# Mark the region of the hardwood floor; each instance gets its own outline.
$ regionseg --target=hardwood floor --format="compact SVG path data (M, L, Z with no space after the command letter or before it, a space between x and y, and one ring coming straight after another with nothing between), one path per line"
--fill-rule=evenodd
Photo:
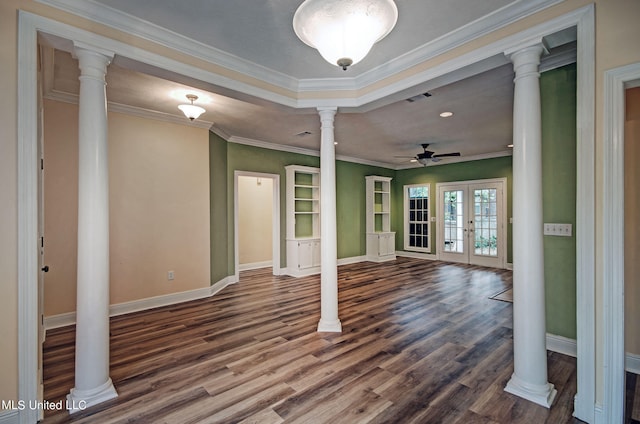
M339 267L340 316L343 333L316 333L319 316L319 276L298 278L270 276L270 269L242 272L240 282L207 299L111 318L111 375L119 397L71 416L65 411L47 411L44 422L113 423L488 423L579 423L571 415L576 386L576 359L549 352L549 378L559 392L550 410L511 395L502 390L512 373L512 304L489 298L511 286L511 271L405 258L382 264L360 263ZM49 331L44 348L45 399L52 401L63 399L73 385L74 327Z
M626 372L625 420L624 424L640 424L640 379L636 373Z

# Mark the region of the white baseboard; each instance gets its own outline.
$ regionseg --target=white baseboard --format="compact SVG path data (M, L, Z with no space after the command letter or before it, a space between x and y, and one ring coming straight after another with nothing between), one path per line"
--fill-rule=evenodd
M358 263L363 262L367 260L366 256L353 256L355 257L350 257L338 259L337 262L338 266L344 265Z
M506 265L506 269L511 270L513 270L513 263L507 263Z
M640 374L640 355L632 354L630 353L626 353L625 362L625 367L626 371L631 372L635 374Z
M269 261L255 262L253 263L239 264L239 271L244 271L258 269L272 267L273 262L270 259Z
M18 411L14 410L8 410L4 411L0 411L0 424L18 424L20 421L20 419Z
M111 317L175 304L209 297L215 294L230 284L236 283L238 280L233 276L229 276L219 281L208 287L187 291L151 297L143 299L111 305L109 313ZM44 325L45 331L56 328L72 325L76 322L76 312L67 313L50 316L44 318Z
M567 355L573 357L577 357L577 344L576 340L553 334L547 333L546 336L546 348L551 351Z
M567 355L573 357L577 357L577 343L575 339L570 339L565 337L547 333L546 338L547 350ZM625 356L625 370L636 374L640 374L640 355L633 354L627 352Z
M407 251L396 251L396 256L400 256L405 257L422 259L433 260L438 260L438 259L437 255L428 253L424 253Z

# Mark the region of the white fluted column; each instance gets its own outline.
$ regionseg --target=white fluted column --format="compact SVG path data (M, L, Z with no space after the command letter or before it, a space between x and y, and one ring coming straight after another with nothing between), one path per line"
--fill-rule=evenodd
M338 315L337 253L336 192L334 130L334 118L337 111L336 107L318 108L321 121L321 135L320 158L321 187L320 200L321 211L320 215L321 237L321 316L318 326L318 332L341 332L342 328Z
M109 205L106 89L105 74L113 54L84 46L75 45L74 55L79 60L80 76L79 113L79 159L77 285L75 386L67 397L67 407L71 413L116 397L116 392L109 375Z
M554 386L547 381L547 365L543 241L542 193L541 124L540 89L538 68L543 47L540 43L508 53L515 71L513 130L513 288L514 295L513 317L514 373L504 389L508 392L549 408L556 394Z

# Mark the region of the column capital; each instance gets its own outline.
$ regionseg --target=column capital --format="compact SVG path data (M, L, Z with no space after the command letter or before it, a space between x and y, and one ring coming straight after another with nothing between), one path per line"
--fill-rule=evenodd
M520 46L520 48L513 50L510 54L505 53L512 63L515 73L515 81L524 77L530 76L539 77L539 67L541 56L543 53L547 51L542 42L534 44L527 44Z
M73 58L78 59L81 73L80 77L88 77L99 81L104 82L107 67L111 62L114 56L114 53L82 43L74 42Z
M109 64L115 55L115 53L109 50L105 49L82 42L74 41L73 44L73 54L74 58L79 58L79 54L85 52L90 53L96 56L102 56L107 61L107 65Z
M328 123L332 123L337 112L337 107L318 107L317 110L320 116L322 124Z
M316 108L321 115L324 112L328 113L333 112L334 115L336 113L338 109L337 106L320 106Z
M537 38L530 39L511 47L504 51L505 56L506 56L513 61L512 56L517 55L515 54L526 52L524 51L534 52L538 49L541 49L538 54L539 56L543 53L548 53L548 50L544 42L542 37L535 37Z

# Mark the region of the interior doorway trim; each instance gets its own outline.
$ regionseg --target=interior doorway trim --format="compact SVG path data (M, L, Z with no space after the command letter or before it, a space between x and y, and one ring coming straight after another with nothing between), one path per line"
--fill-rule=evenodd
M280 184L280 174L261 173L248 171L242 171L236 170L234 173L234 270L236 281L240 280L239 279L239 195L238 191L239 187L239 177L253 177L273 180L272 201L273 206L272 221L272 265L273 275L281 275L282 271L280 265Z
M604 399L602 407L602 422L624 422L625 388L624 306L624 133L625 111L625 90L630 82L640 79L640 62L605 72L604 104L603 175L603 243L602 247L603 255L602 279L603 289L603 307L604 385Z

